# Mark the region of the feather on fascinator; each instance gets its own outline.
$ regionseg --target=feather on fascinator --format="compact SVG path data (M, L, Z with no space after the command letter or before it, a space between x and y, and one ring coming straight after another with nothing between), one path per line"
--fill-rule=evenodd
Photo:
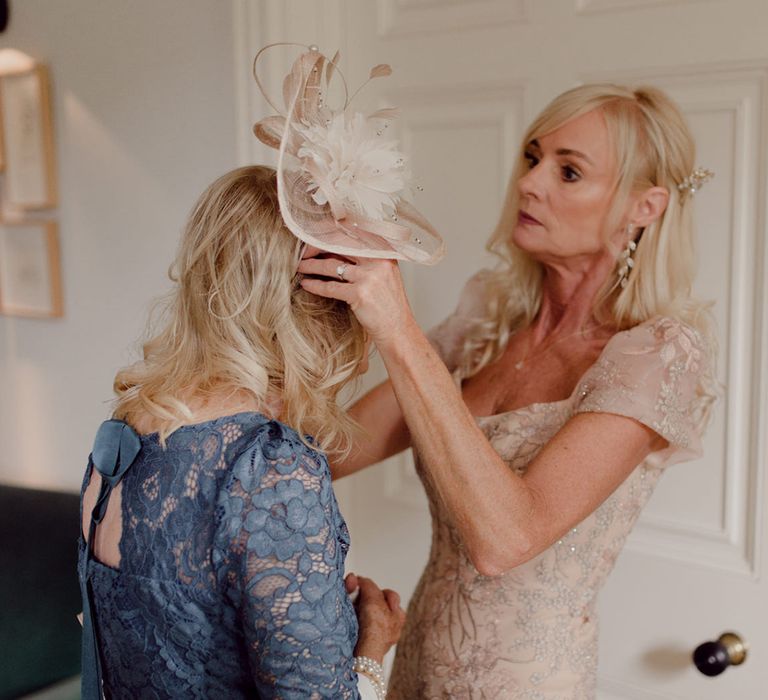
M328 252L357 257L400 259L431 265L443 258L445 246L442 238L422 215L404 197L409 188L410 174L405 156L397 150L396 142L385 137L384 122L397 116L397 109L384 109L368 114L350 110L346 82L337 66L339 52L330 61L314 46L280 43L263 47L255 57L253 71L258 86L268 103L279 114L264 118L255 124L254 133L261 142L278 150L277 179L279 205L287 228L302 241ZM283 81L284 112L271 100L258 75L258 63L264 52L276 46L298 46L304 49ZM324 99L334 75L343 82L344 104L341 109L331 109ZM385 77L391 73L389 66L379 65L372 69L370 78Z

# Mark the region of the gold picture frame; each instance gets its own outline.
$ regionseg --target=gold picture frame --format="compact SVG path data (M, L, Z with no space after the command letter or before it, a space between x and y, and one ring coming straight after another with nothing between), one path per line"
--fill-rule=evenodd
M55 318L63 316L60 258L57 224L53 221L39 220L2 220L0 224L0 314L36 318Z
M58 198L55 171L53 133L48 75L45 66L38 64L29 70L0 76L0 97L2 124L3 163L5 167L5 202L9 207L24 210L36 210L56 207Z

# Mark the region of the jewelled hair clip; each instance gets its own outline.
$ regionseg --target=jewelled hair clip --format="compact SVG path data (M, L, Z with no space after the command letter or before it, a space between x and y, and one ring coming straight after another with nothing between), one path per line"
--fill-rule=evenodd
M693 172L677 185L679 192L686 192L693 195L707 182L713 178L715 173L708 169L699 166L693 170Z

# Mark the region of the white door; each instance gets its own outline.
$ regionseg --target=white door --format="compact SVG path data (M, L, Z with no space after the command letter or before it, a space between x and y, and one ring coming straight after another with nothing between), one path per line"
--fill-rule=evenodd
M766 171L768 140L768 2L762 0L317 0L238 0L240 41L235 61L242 87L242 160L272 158L247 137L249 126L264 107L248 82L247 63L260 44L282 39L318 44L328 55L340 48L344 72L353 87L364 81L371 65L391 63L394 76L371 85L360 103L402 106L401 138L425 189L416 202L448 240L446 261L432 270L403 265L416 315L427 328L451 311L464 280L489 260L482 248L498 214L514 151L525 125L556 93L584 81L648 82L664 88L682 105L698 141L698 163L716 171L716 178L697 197L700 261L698 293L713 300L720 329L720 378L726 388L705 442L705 458L669 469L622 555L602 597L599 698L605 700L758 700L768 697L768 582L764 568L768 550L768 522L765 518L768 405L768 325ZM407 600L425 560L430 534L425 500L407 457L396 459L336 485L354 538L350 567L401 591ZM747 662L712 679L697 673L689 658L694 647L732 629L752 646Z

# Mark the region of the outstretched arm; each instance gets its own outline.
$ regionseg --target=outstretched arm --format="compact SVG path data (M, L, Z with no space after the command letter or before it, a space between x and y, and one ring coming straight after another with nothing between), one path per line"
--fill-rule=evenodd
M651 450L664 444L653 430L632 419L617 415L589 413L572 418L533 460L524 476L517 476L499 456L479 428L446 369L414 322L397 334L405 343L383 343L379 346L417 450L450 514L476 569L487 576L498 575L536 556L594 511L615 490Z
M396 262L361 260L347 271L346 283L305 277L302 284L307 290L347 301L375 342L383 358L410 434L434 485L446 505L471 560L481 573L494 576L529 560L594 511L650 452L664 447L669 435L650 427L652 410L636 419L632 412L591 412L573 417L532 461L523 477L515 474L493 449L464 403L458 387L412 317ZM300 272L332 278L334 260L303 261ZM693 378L685 376L686 387L675 398L684 414ZM647 387L669 385L672 376L658 371ZM627 359L634 363L641 356L630 349Z
M349 412L351 416L363 429L357 437L352 450L346 459L334 462L331 466L332 477L336 479L352 474L366 467L382 461L406 449L412 445L409 431L390 381L385 381L369 391L352 406Z
M392 383L389 379L368 392L350 410L352 417L363 426L364 432L358 439L352 452L346 460L337 462L332 468L334 478L340 478L392 456L411 446L411 435ZM461 293L458 306L449 316L428 332L426 336L439 358L449 371L454 370L459 362L464 338L469 326L474 323L482 303L482 291L488 270L481 270L466 283ZM394 312L390 320L404 320L410 317L410 309L406 308L403 313ZM410 351L408 337L395 337L402 351ZM423 335L418 331L417 336L423 340Z

